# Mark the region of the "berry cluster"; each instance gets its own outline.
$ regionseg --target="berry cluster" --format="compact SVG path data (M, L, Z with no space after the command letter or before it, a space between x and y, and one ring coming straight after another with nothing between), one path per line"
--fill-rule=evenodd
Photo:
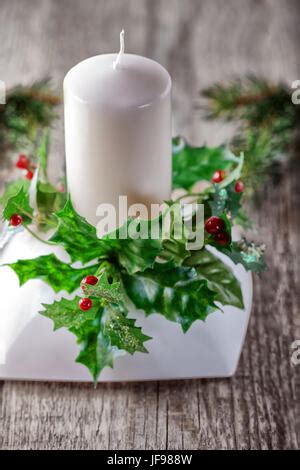
M216 170L211 179L212 182L215 183L219 183L223 181L226 175L224 170ZM244 191L244 185L242 181L237 181L235 184L235 190L238 194L239 193Z
M215 241L221 245L226 246L229 242L229 237L225 229L226 229L224 220L217 216L211 216L205 223L205 230L214 237Z
M21 170L25 170L25 178L29 180L32 180L34 172L35 166L25 154L20 154L16 163L16 167Z
M83 291L84 292L86 288L85 284L92 285L96 285L98 281L98 279L96 276L92 275L87 275L81 282L81 287ZM81 310L86 311L90 310L93 304L92 300L88 298L81 298L79 302L79 306Z

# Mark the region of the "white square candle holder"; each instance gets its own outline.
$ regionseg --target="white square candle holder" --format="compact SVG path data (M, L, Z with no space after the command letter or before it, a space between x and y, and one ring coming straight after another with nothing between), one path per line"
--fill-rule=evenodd
M233 271L241 284L245 308L241 310L231 306L224 307L223 312L217 311L209 315L205 322L196 321L186 334L182 332L180 325L166 320L162 315L154 314L147 317L140 310L129 313L152 339L145 343L149 353L124 354L117 358L113 369L105 368L99 377L99 382L158 380L215 377L228 377L233 375L236 369L246 334L252 303L252 276L240 265L234 265L228 258L218 254ZM84 366L74 361L79 352L75 337L64 328L53 333L53 325L52 321L38 314L42 303L50 303L63 296L69 297L64 291L56 295L52 288L39 279L30 280L20 288L17 274L7 266L0 266L1 311L0 316L0 379L52 381L76 381L91 382L91 376ZM54 252L60 259L65 260L67 255L62 248L48 246L31 237L29 233L25 231L15 234L2 250L0 259L1 265Z

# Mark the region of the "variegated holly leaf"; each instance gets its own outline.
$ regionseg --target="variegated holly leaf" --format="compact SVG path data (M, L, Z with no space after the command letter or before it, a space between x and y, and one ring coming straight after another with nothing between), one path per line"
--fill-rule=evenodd
M176 267L171 263L156 263L153 269L146 270L145 272L136 274L133 276L123 273L122 277L125 290L128 296L137 308L144 310L147 315L153 313L160 313L169 320L177 322L180 324L184 332L188 330L195 320L205 320L208 314L216 309L215 303L216 293L209 288L207 280L198 278L197 272L194 268L186 267Z

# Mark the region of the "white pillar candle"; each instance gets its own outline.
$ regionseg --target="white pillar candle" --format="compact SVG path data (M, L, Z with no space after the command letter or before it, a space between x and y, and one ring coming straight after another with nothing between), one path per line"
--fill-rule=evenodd
M74 206L78 212L95 226L99 219L96 215L97 206L102 203L112 203L117 209L119 196L124 195L128 196L128 204L143 203L149 208L152 203L161 203L171 196L171 80L167 71L158 63L145 57L124 53L124 36L121 32L121 48L119 54L104 54L89 58L79 63L68 72L64 81L66 161L68 187Z

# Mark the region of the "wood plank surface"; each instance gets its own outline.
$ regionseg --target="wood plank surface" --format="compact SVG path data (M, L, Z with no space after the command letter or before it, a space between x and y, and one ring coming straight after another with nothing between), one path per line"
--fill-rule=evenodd
M269 271L255 281L254 307L245 345L237 373L231 380L202 380L101 385L94 389L90 385L72 384L1 382L0 387L0 448L6 449L299 449L300 433L300 366L291 366L291 343L300 338L299 293L299 225L300 221L299 158L295 159L288 167L279 183L265 185L260 206L251 210L257 224L253 237L266 242ZM271 79L291 82L300 78L299 36L300 28L300 2L295 0L132 0L23 0L0 0L0 78L9 86L19 83L27 84L45 76L51 76L59 88L68 69L80 60L97 53L118 50L118 32L125 27L127 51L148 56L162 63L173 76L174 133L180 132L195 143L218 144L228 137L228 127L219 123L205 123L197 110L200 89L220 80L252 73ZM51 157L51 174L56 177L63 167L63 127L60 119L56 127Z

